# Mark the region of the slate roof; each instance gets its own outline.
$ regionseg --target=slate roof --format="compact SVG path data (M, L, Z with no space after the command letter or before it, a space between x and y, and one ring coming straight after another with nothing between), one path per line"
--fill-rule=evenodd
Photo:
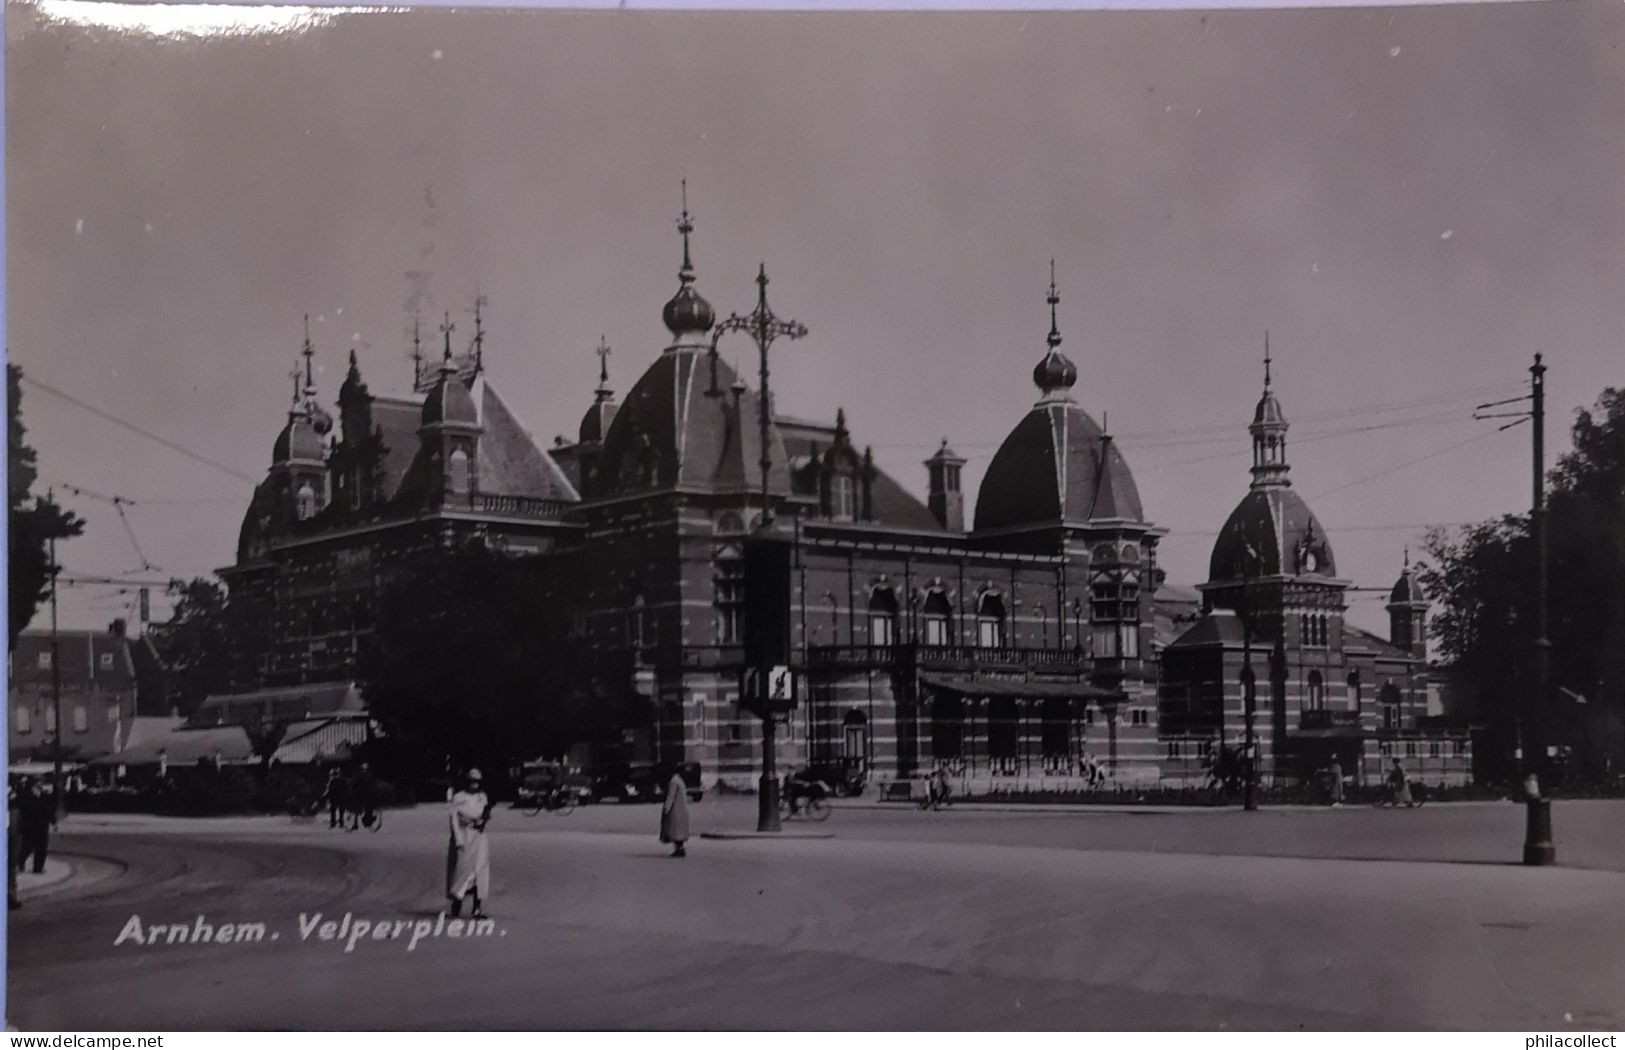
M1285 484L1251 488L1232 512L1222 528L1210 558L1209 582L1235 581L1252 576L1305 575L1336 576L1335 561L1326 533L1301 496ZM1313 569L1299 556L1302 550L1313 551L1319 562Z
M1345 622L1344 630L1345 648L1368 648L1380 656L1402 659L1410 659L1409 653L1376 634Z
M1103 431L1087 413L1069 399L1048 399L1039 403L1014 427L991 460L978 494L975 513L976 531L1038 524L1107 519L1145 520L1140 497L1125 458L1115 444L1103 439Z
M1171 644L1169 648L1190 648L1220 646L1240 646L1244 644L1245 634L1240 620L1229 610L1217 610L1203 616L1186 630Z
M574 501L578 496L568 477L520 423L490 383L481 380L480 420L484 428L479 444L479 489L486 493Z
M703 349L681 346L668 349L645 371L623 401L606 436L596 475L599 494L613 495L679 487L732 493L755 488L760 482L756 464L760 457L757 393L746 389L736 403L731 388L738 375L724 359L716 359L715 394L712 385L712 359ZM776 427L770 430L770 490L781 495L789 492L787 456Z
M134 639L107 631L63 630L57 632L60 676L64 689L78 690L92 689L109 692L127 691L136 688L135 669L129 649ZM51 632L32 627L21 632L11 656L11 684L17 688L49 687L52 681L52 669L39 666L40 654L51 650ZM112 667L103 669L100 665L103 654L112 656Z
M871 488L873 524L918 531L946 533L929 509L892 476L877 467ZM804 463L815 453L825 453L835 444L837 431L835 426L782 416L774 419L791 462ZM809 494L806 485L798 485L798 492Z

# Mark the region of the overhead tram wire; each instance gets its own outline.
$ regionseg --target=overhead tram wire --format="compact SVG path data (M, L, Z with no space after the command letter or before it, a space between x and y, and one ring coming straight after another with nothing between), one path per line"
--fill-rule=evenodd
M181 455L225 473L251 485L258 484L257 479L224 463L185 447L45 383L25 373L20 378L26 384L78 407L106 421L132 432Z
M1408 409L1465 405L1488 393L1495 393L1517 388L1517 383L1499 383L1400 401L1307 413L1295 417L1296 423L1319 422L1390 414ZM1142 438L1188 438L1188 441L1174 440L1132 445L1137 449L1172 446L1178 444L1219 444L1227 441L1239 424L1233 421L1198 426L1114 434L1114 441L1131 444ZM935 442L899 442L873 445L878 449L935 448ZM955 441L954 446L963 449L993 449L1002 444L1002 439L993 441L971 442ZM1419 419L1414 425L1422 425L1419 420L1436 416L1442 418L1451 413L1439 412ZM1402 420L1372 425L1372 429L1397 424ZM1338 434L1356 432L1364 428L1340 430ZM1332 432L1310 431L1311 436Z

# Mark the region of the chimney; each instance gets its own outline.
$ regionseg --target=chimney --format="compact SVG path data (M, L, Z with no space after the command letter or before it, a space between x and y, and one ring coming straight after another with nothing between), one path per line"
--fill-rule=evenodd
M964 533L964 499L960 487L960 471L966 461L952 452L945 437L940 447L933 457L925 462L928 472L928 507L940 526L949 531L957 533Z
M123 638L127 636L127 621L123 618L118 618L113 620L108 631L116 637Z

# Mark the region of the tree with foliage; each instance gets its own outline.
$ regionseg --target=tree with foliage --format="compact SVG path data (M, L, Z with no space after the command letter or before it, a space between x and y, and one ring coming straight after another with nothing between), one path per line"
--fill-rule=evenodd
M165 667L169 683L170 703L184 714L191 714L209 694L228 691L231 680L232 641L226 590L218 581L200 577L190 581L172 580L168 588L169 595L175 599L171 618L167 623L153 626L151 637Z
M25 443L26 431L21 418L21 369L8 363L8 578L9 582L8 653L48 594L51 576L50 541L82 534L84 522L57 504L31 493L38 474L36 452Z
M1583 779L1599 779L1625 773L1625 390L1606 389L1592 411L1580 411L1572 431L1573 445L1548 475L1549 628L1553 693L1540 714L1546 739L1569 746L1579 767L1568 772ZM1499 775L1510 778L1519 717L1528 690L1532 688L1537 562L1528 516L1508 516L1453 532L1437 530L1429 536L1423 582L1440 608L1431 626L1441 652L1477 691L1492 757L1502 762Z
M533 556L510 556L476 545L449 551L402 572L387 584L380 598L373 639L362 666L363 690L387 742L393 775L420 781L477 765L498 781L518 763L544 755L562 755L573 744L599 733L617 717L611 698L597 698L589 683L592 654L586 645L570 643L556 560Z

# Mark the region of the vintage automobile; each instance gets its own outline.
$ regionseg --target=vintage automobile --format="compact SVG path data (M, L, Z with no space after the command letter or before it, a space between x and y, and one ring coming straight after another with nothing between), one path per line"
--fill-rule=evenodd
M686 786L689 799L696 802L702 799L701 768L697 762L679 763L616 763L605 768L593 781L592 790L593 796L601 801L613 799L623 802L653 802L662 800L674 769L680 773Z
M518 779L516 791L516 805L525 806L538 797L559 790L573 794L578 802L592 801L595 796L592 781L579 769L551 761L538 761L525 764Z

